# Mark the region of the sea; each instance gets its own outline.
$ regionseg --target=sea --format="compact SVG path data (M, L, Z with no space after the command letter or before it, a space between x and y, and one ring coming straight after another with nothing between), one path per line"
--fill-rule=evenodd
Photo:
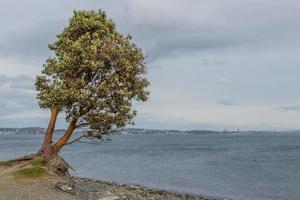
M260 134L159 134L154 134L133 134L113 135L101 142L95 141L88 141L67 146L63 149L62 156L76 170L70 172L74 175L126 184L146 186L152 188L167 190L177 192L215 197L220 199L245 200L300 200L300 134ZM0 160L10 159L37 151L42 141L42 135L0 135Z

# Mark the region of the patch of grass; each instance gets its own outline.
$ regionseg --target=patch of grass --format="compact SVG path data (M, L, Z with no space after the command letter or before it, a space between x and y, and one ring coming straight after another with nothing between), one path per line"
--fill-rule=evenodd
M14 176L20 178L35 178L43 176L47 174L47 170L44 168L40 166L32 166L32 167L19 170L19 171L14 172Z
M32 166L45 166L46 164L46 163L43 158L42 156L39 156L37 157L31 162Z
M11 167L12 165L12 163L8 161L0 161L0 166L5 167Z

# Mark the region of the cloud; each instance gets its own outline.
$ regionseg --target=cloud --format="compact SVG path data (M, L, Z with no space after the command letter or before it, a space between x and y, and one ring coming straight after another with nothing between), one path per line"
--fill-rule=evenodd
M19 91L20 92L15 94L20 94L23 92L30 92L34 91L34 82L35 82L34 78L29 76L23 75L12 76L0 75L0 86L2 90L2 94L1 94L2 96L4 92L8 92L9 93L13 90Z
M295 26L295 20L300 16L295 8L300 5L298 2L290 0L284 3L276 3L268 1L261 1L255 0L247 3L246 7L244 2L234 0L223 2L215 0L210 1L192 0L188 2L177 0L167 0L163 2L158 0L146 1L131 0L124 3L126 10L121 12L122 19L120 23L126 32L133 33L134 37L145 49L151 60L174 56L180 56L199 51L209 51L221 49L262 46L277 43L286 43L286 39L293 37L297 38L300 31L298 26ZM289 14L281 14L286 10Z
M133 126L133 127L137 128L160 129L164 129L168 130L173 129L186 130L199 129L204 130L202 129L218 130L222 130L229 127L227 127L219 124L200 122L195 122L185 119L185 117L172 118L168 118L168 120L165 119L157 116L156 114L150 113L140 113L135 121L137 125Z
M23 75L11 77L3 75L0 75L0 107L1 105L0 115L1 117L5 117L5 116L22 112L25 110L31 110L36 108L37 104L35 98L34 81L31 77Z
M144 50L148 57L148 62L154 62L160 59L175 56L182 56L200 51L207 51L245 46L251 46L271 44L275 41L280 42L286 42L285 39L298 36L300 31L294 22L299 16L297 13L291 12L285 15L280 14L287 10L294 10L300 4L290 0L286 3L282 5L277 3L266 1L251 1L247 7L239 1L233 0L225 2L215 1L217 0L207 1L192 0L188 2L177 0L171 0L161 1L157 0L149 1L128 0L126 1L112 1L119 4L117 8L106 2L102 1L95 3L80 2L77 7L66 6L66 10L59 9L56 12L57 19L44 19L32 25L28 25L6 35L0 44L1 54L5 56L13 56L28 60L32 57L37 57L42 60L50 55L46 45L53 41L58 33L62 31L67 22L67 16L72 16L72 9L96 9L103 8L108 11L108 15L115 20L120 31L126 33L132 34L134 39ZM46 2L46 4L56 7L60 7L61 1ZM70 11L67 15L65 10Z
M46 127L49 117L49 111L46 109L40 109L36 97L36 93L34 84L36 80L31 76L25 75L21 75L9 76L0 74L0 127L18 127L31 126ZM64 115L65 114L61 113L58 120L57 125L58 128L62 128L66 126Z
M13 56L14 57L8 58L1 58L0 56L0 75L12 76L23 75L31 77L33 77L38 74L41 70L42 68L42 64L34 65L35 64L30 64L21 61L17 58ZM35 61L31 61L29 62L33 62Z
M293 111L300 111L300 105L290 105L288 106L283 106L275 108L277 109L277 110L286 112Z
M216 80L217 84L222 85L227 85L232 81L230 79L223 77L221 79L220 77L217 81Z
M137 44L148 55L149 77L151 81L151 99L139 107L140 114L136 126L153 128L192 127L235 127L239 126L252 127L298 127L299 112L282 112L286 111L297 111L299 107L292 104L300 100L299 91L299 83L300 63L298 57L300 42L299 38L300 28L298 21L300 14L298 10L300 2L293 0L280 1L262 0L230 0L226 1L214 0L164 0L109 0L87 1L77 0L72 4L58 0L46 0L42 2L37 0L23 1L0 1L0 21L3 29L0 34L0 119L0 126L8 124L21 126L25 124L42 126L48 123L40 115L34 91L34 76L39 73L46 58L51 54L46 45L55 40L55 36L62 31L74 9L96 9L103 8L116 23L119 31L125 34L130 33ZM288 106L276 107L284 102ZM13 116L19 119L14 121Z
M31 126L46 127L49 117L49 111L44 109L39 108L34 85L34 78L30 76L23 75L9 76L4 75L0 75L0 127L20 127ZM63 113L59 117L57 128L65 127L65 121Z
M235 102L230 100L221 100L216 102L219 104L225 106L236 106L239 104Z
M40 64L40 63L46 61L44 60L52 54L48 48L48 44L54 42L57 34L61 32L66 23L66 20L57 20L53 21L45 21L37 24L33 26L30 26L16 30L7 35L2 38L3 41L0 44L0 48L1 50L0 55L2 58L5 57L17 59L23 62L28 63Z

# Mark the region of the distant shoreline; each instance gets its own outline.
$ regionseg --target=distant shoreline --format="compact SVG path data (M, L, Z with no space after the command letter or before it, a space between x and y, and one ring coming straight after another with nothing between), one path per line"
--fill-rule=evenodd
M254 130L225 130L221 131L217 130L169 130L149 129L135 128L124 128L117 132L112 134L129 135L145 135L150 134L165 135L206 135L210 134L229 135L248 135L252 134L253 135L282 134L291 134L300 135L300 130L259 130L260 131ZM0 126L0 135L40 135L45 133L45 128L37 127L14 128L1 128ZM57 129L54 131L58 134L62 134L66 131L63 129ZM76 132L79 133L85 130L80 130Z

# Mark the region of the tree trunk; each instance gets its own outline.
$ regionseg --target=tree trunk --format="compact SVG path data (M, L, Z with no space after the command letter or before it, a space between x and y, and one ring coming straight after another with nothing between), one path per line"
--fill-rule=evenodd
M45 161L49 161L52 157L53 154L57 153L57 149L56 151L55 146L52 145L52 140L53 134L55 127L57 118L59 111L59 110L58 106L54 105L51 108L51 115L47 129L45 135L43 144L41 148L38 153L42 155L44 157Z
M57 154L65 144L66 144L76 128L76 126L77 120L72 120L70 123L68 128L65 133L55 144L50 144L50 146L47 140L46 146L44 154L46 157L47 165L49 170L54 173L60 175L69 175L68 169L71 168L67 162L61 157ZM50 137L45 136L45 139L49 140Z
M55 145L54 145L57 150L59 151L63 146L67 144L68 140L69 140L73 133L76 128L76 126L77 120L75 119L71 121L68 128L67 129L64 135L57 141Z

